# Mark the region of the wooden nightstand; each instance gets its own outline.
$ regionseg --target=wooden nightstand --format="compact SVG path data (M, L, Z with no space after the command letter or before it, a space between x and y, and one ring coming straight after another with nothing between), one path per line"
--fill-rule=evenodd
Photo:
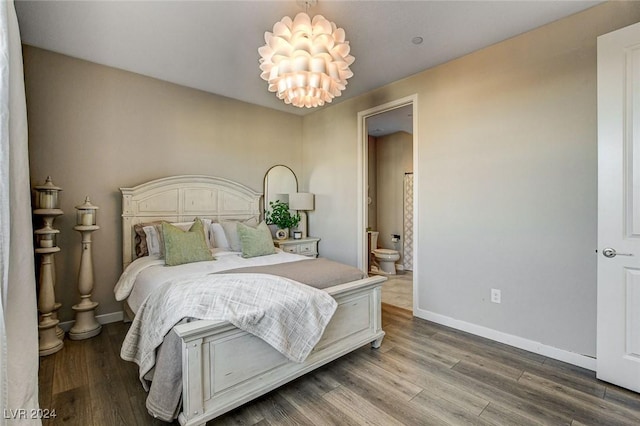
M308 238L298 239L274 240L274 245L279 248L286 252L303 255L309 257L316 258L318 255L318 243L320 240L320 238L307 237Z

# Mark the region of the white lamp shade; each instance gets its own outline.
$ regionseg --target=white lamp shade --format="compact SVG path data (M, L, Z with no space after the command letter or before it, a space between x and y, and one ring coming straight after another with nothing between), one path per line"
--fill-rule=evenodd
M314 210L314 194L310 193L293 193L289 195L289 205L290 209L295 210L301 210L305 211L310 210Z
M275 194L275 201L281 201L279 202L284 203L288 204L289 202L289 194L285 194L277 193L279 194Z

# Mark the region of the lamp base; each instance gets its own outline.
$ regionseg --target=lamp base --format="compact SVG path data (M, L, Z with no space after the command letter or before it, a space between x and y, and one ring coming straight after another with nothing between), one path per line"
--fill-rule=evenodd
M302 234L302 238L307 238L307 230L308 226L307 221L307 215L305 211L298 211L299 214L301 219L298 228L301 232Z

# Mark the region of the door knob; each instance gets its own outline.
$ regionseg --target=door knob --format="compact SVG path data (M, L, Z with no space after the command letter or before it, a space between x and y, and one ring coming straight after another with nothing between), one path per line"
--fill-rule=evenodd
M616 252L616 250L612 248L605 248L603 251L603 255L608 258L612 258L616 256L633 256L633 254L631 253L620 253Z

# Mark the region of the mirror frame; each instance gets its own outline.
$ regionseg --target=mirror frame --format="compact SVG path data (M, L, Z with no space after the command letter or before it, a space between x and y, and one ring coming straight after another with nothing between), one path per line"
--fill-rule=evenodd
M263 181L263 215L265 214L268 208L268 198L270 192L268 188L269 184L269 174L275 169L280 168L284 168L288 170L291 174L295 183L295 192L299 191L298 190L298 181L296 175L290 167L281 164L277 164L269 168L265 174ZM276 191L273 193L281 193Z

